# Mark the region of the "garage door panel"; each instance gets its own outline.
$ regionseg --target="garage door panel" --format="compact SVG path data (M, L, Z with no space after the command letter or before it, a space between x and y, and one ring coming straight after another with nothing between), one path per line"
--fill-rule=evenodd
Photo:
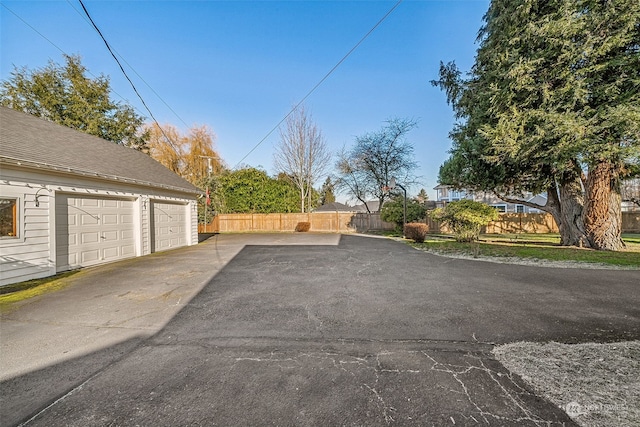
M106 214L102 216L103 224L105 225L116 225L119 223L117 214Z
M113 247L111 248L106 248L104 251L104 257L106 260L109 259L113 259L118 258L121 254L120 248L118 247Z
M125 257L131 257L135 256L135 251L133 247L129 246L123 246L125 247L121 247L121 255Z
M100 239L99 234L96 232L85 232L87 233L82 233L80 234L81 238L81 243L84 244L97 243Z
M100 199L94 198L81 198L79 199L75 199L75 201L74 206L91 207L98 207L100 202Z
M80 217L80 223L84 226L98 225L99 223L98 217L88 214L81 214Z
M76 197L72 195L58 195L56 199L57 237L57 265L59 271L93 265L128 257L135 256L135 236L133 224L133 201L125 199L114 199L94 197Z
M99 262L99 251L98 249L92 250L85 249L80 253L81 257L81 263L84 264L93 264L97 263L98 260Z
M106 242L115 242L121 239L121 235L120 234L117 230L112 230L114 231L107 231L103 232L101 238Z

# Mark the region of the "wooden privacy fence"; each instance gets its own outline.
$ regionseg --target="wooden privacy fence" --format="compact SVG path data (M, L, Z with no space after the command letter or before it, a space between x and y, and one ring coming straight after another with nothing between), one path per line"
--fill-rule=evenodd
M299 222L309 222L311 225L310 232L327 232L342 233L393 230L396 225L381 220L379 213L321 212L312 213L254 214L225 214L217 215L210 224L199 224L198 233L239 232L293 232ZM489 223L482 231L491 234L512 233L558 233L558 228L550 214L538 214L510 213L500 215L500 219ZM622 228L625 233L640 233L640 212L623 212ZM425 222L429 227L429 233L449 233L448 229L439 223L428 218Z
M206 225L200 223L198 229L199 233L230 232L291 232L295 231L296 225L302 222L309 222L311 225L310 232L322 232L347 233L356 231L350 224L353 213L346 212L319 212L317 213L247 214L221 214L214 217L213 221Z

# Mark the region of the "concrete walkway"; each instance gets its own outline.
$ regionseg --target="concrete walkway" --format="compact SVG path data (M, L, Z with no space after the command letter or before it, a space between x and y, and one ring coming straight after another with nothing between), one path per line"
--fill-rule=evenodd
M637 290L639 272L538 268L443 258L419 252L401 243L368 237L306 234L275 235L219 235L199 245L91 269L72 276L66 289L17 304L2 314L2 425L157 425L564 425L572 425L566 414L535 395L520 379L511 375L489 354L494 343L527 340L575 342L640 338L640 301Z

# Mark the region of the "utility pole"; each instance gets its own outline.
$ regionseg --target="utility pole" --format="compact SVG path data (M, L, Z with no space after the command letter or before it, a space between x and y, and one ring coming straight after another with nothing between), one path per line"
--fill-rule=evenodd
M207 156L201 155L198 157L202 158L207 159L208 176L210 177L213 172L213 170L212 159L216 159L219 157L215 156Z
M208 175L207 173L208 178L210 178L213 172L213 167L212 160L219 158L216 156L208 156L200 155L199 157L207 160L207 165ZM208 224L207 220L208 202L210 201L209 196L209 188L207 183L205 204L204 205L204 218L205 230L206 228L207 223Z
M405 230L407 211L407 204L406 206L407 198L407 193L405 187L398 183L396 181L395 177L392 177L390 181L389 188L393 190L396 186L400 187L403 191L404 195L403 204L403 226L402 230L403 234L403 238L405 238Z

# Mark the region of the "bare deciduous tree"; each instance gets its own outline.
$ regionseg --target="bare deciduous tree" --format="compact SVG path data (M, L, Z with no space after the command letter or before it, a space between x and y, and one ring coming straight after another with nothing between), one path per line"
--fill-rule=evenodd
M405 185L409 185L415 183L416 178L413 172L417 167L413 152L413 145L406 140L406 134L418 125L415 120L395 118L387 120L386 124L380 131L368 133L362 136L357 137L353 148L349 151L343 150L340 154L336 167L339 177L338 185L341 190L347 193L352 197L364 203L368 210L367 200L378 199L380 210L388 194L386 187L394 177Z
M312 208L311 196L314 182L324 175L331 161L331 156L321 132L304 106L298 106L286 120L284 127L280 127L280 142L276 149L274 156L274 163L277 170L287 175L299 190L301 210L303 212Z

